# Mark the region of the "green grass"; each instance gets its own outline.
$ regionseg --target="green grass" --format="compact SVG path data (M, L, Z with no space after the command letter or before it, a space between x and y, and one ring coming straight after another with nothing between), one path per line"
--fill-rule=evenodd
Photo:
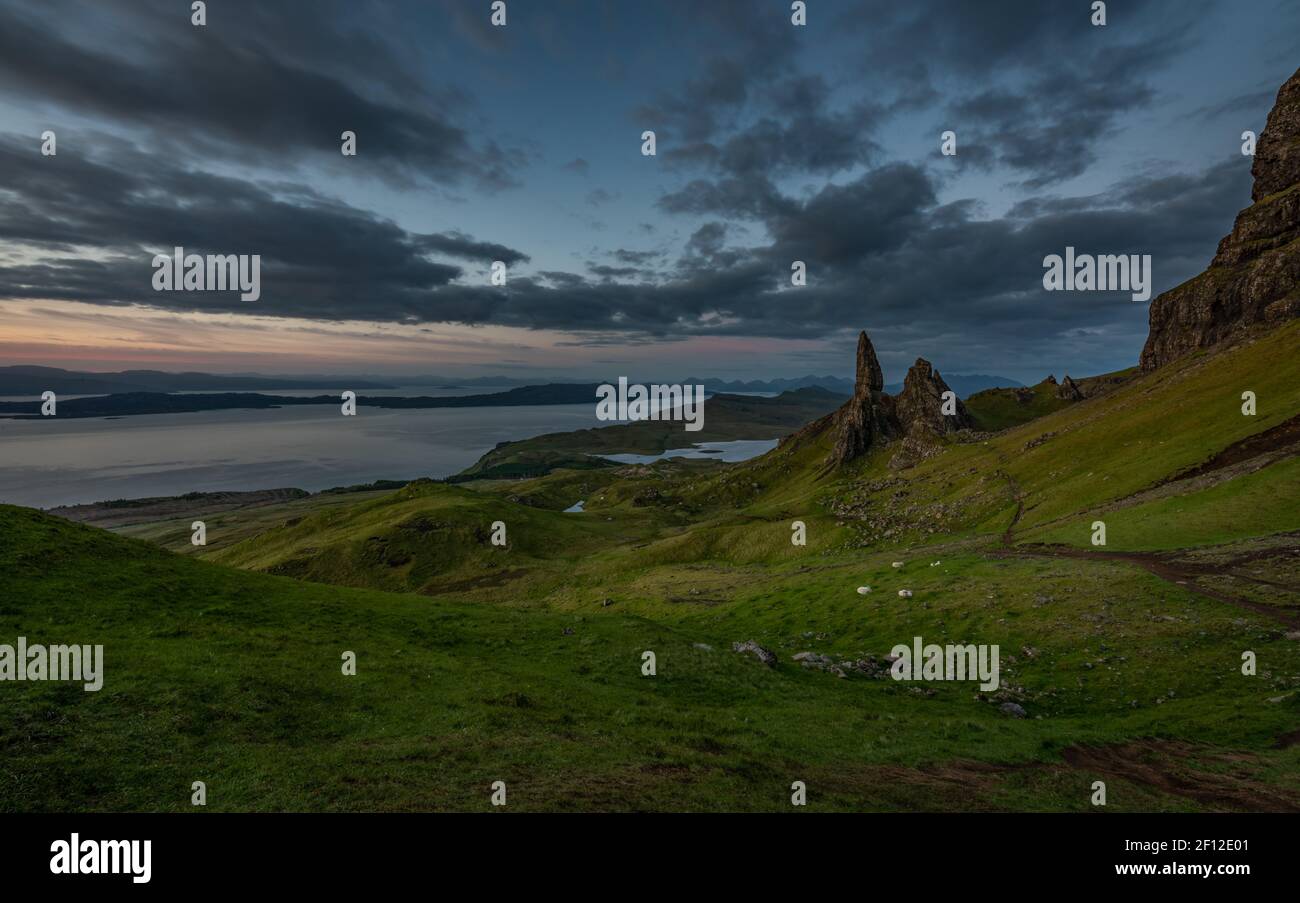
M575 601L517 608L308 583L208 564L21 509L0 508L0 564L10 581L0 616L0 636L105 645L105 688L97 694L60 682L4 685L0 809L188 810L191 781L207 782L210 809L373 810L487 810L490 782L506 780L512 809L786 809L790 781L808 781L811 809L1086 809L1092 774L1063 765L1060 752L1071 745L1181 739L1239 752L1243 762L1273 774L1273 790L1299 793L1296 750L1269 750L1274 737L1293 726L1300 702L1270 703L1300 668L1298 648L1261 620L1178 590L1123 565L957 556L931 568L928 554L894 570L884 555L803 572L793 564L758 581L738 573L732 597L719 605L690 596L688 585L720 577L714 570L647 567L609 610ZM1004 650L1003 674L1033 717L1020 722L975 699L972 685L932 684L933 696L916 695L909 684L802 671L789 658L804 647L843 656L882 652L918 633L930 641L998 642ZM1111 809L1189 809L1212 803L1113 782ZM772 671L729 650L730 641L751 637L777 650L784 663ZM933 781L932 771L964 768L985 761L977 785ZM1246 679L1235 671L1241 647L1255 649L1269 677ZM340 674L342 651L358 653L358 676ZM641 652L658 655L658 676L641 676ZM860 581L878 588L869 598L852 592ZM893 591L903 584L917 594L904 602ZM1034 659L1015 655L1025 645L1038 647Z
M1005 388L992 388L971 395L965 402L965 406L979 430L995 431L1017 426L1070 406L1075 402L1058 397L1056 384L1045 381L1027 389Z
M1258 471L1203 490L1100 513L1069 519L1063 523L1025 533L1022 540L1091 547L1092 523L1099 519L1107 525L1107 549L1125 551L1169 550L1221 544L1276 533L1300 530L1300 458L1289 458Z

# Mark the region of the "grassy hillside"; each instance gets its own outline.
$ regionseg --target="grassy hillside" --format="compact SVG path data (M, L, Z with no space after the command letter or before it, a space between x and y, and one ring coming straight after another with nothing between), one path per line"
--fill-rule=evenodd
M1058 385L1052 382L1044 381L1032 387L1022 388L992 388L971 395L964 403L978 430L996 431L1020 425L1069 406L1075 402L1057 396Z
M504 779L511 809L787 810L791 781L807 782L810 810L959 809L1088 810L1092 780L1107 779L1111 810L1300 809L1300 751L1271 747L1294 723L1300 702L1284 676L1300 670L1297 647L1261 618L1245 617L1123 566L958 556L933 569L924 558L896 571L881 555L807 572L791 566L765 581L742 580L742 594L730 603L655 601L661 583L638 588L648 619L616 606L524 610L307 583L213 565L22 509L0 507L0 568L9 580L0 613L0 636L105 645L105 686L98 694L60 683L5 684L0 732L0 810L188 810L191 782L206 781L210 810L489 810L489 785ZM880 651L911 634L1002 641L1007 689L982 702L967 684L917 685L802 669L789 656L806 647L846 656ZM753 635L773 645L783 661L773 670L728 649L729 641ZM1240 647L1249 644L1270 676L1247 680L1236 672ZM1002 697L1020 700L1032 717L1011 719L994 705ZM359 656L356 677L340 674L344 649ZM879 585L880 595L865 599L851 590L860 579ZM657 676L640 674L645 649L658 655ZM903 582L917 591L908 603L888 591Z

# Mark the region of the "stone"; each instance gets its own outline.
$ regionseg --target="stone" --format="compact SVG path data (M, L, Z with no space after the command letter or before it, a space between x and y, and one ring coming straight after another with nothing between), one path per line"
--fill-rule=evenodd
M733 651L740 653L747 653L752 654L756 657L765 665L769 667L775 667L778 661L777 656L771 651L762 646L755 641L751 640L743 643L739 642L733 642Z
M909 599L913 597L913 592L909 590L904 589L898 591L898 596L901 598L907 598Z
M1026 710L1018 704L1013 702L1004 702L999 706L999 710L1005 714L1009 715L1016 718L1026 718L1027 714Z

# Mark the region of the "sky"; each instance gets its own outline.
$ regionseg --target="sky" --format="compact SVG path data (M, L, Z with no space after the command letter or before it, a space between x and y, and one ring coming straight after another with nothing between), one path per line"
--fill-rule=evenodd
M1250 195L1250 157L1241 153L1243 130L1261 131L1278 88L1300 65L1300 4L1291 0L1114 0L1101 27L1091 24L1092 0L807 0L807 25L795 26L786 0L507 0L505 27L491 25L491 0L208 0L205 26L193 25L190 0L4 0L0 5L0 362L98 370L149 369L296 374L611 379L759 378L851 374L857 331L868 330L890 383L921 355L946 372L996 374L1032 384L1048 374L1092 375L1133 365L1147 333L1147 305L1125 292L1045 292L1042 259L1073 245L1080 253L1151 254L1156 294L1202 271ZM190 254L260 254L262 293L154 291L152 258L180 245ZM790 284L794 260L806 263L807 285ZM343 131L356 133L356 156L340 153ZM957 155L941 154L941 133L955 132ZM492 262L506 264L506 285L490 284ZM56 133L57 154L41 154L44 131ZM643 155L643 131L655 131L656 155Z

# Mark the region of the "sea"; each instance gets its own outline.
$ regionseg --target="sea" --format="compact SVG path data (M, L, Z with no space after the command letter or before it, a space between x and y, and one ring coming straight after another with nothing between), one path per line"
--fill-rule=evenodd
M497 444L550 433L607 425L596 420L595 404L386 410L359 406L355 417L343 417L336 405L317 405L266 410L231 410L106 418L0 419L0 503L43 508L98 501L218 491L295 488L312 491L377 481L445 477L462 471ZM508 387L440 388L405 386L384 390L358 390L358 395L465 395L503 391ZM738 460L737 452L720 442L722 460ZM288 395L330 394L323 390L270 392ZM630 460L648 460L642 456L626 456Z

